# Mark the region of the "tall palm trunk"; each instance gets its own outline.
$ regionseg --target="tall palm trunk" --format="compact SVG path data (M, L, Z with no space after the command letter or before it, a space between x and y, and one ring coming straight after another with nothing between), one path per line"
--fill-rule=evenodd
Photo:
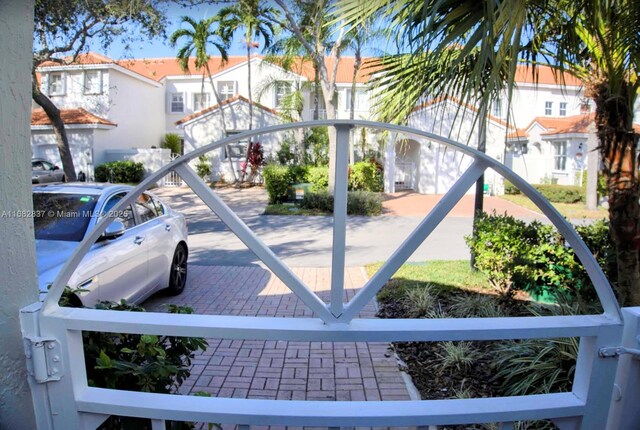
M609 200L609 212L612 238L617 248L618 284L618 291L621 304L627 306L640 306L640 261L639 257L640 243L640 197L636 154L637 140L632 128L633 114L625 102L626 98L611 97L606 84L602 83L594 86L592 90L596 105L595 121L601 148L601 152L605 167Z
M250 53L251 43L251 37L250 39L251 32L247 28L246 47L248 76L247 85L248 83L249 109L249 125L248 129L252 131L253 119L253 106L251 70L251 57ZM245 159L242 169L241 178L241 182L244 182L248 165L249 159L250 154L252 149L252 139L250 138L248 143L247 148Z
M42 107L45 113L52 123L53 130L56 137L57 145L65 177L67 181L72 182L77 180L76 173L65 127L60 111L50 99L44 94L40 90L37 86L37 81L34 75L32 86L32 98L38 105Z
M228 135L227 132L225 114L224 110L224 106L218 92L216 87L215 87L209 67L208 62L205 65L205 69L216 100L217 105L219 106L222 126L223 131L225 139ZM229 145L226 145L225 149L226 149L228 163L234 179L234 183L238 181L238 180L231 157Z
M355 115L356 86L357 76L358 72L361 65L361 55L360 50L358 45L355 51L355 55L354 68L352 78L351 86L350 109L350 119L354 121ZM352 130L352 137L350 140L350 160L351 164L355 164L355 130ZM365 155L364 152L364 147L363 149L362 159L364 160Z

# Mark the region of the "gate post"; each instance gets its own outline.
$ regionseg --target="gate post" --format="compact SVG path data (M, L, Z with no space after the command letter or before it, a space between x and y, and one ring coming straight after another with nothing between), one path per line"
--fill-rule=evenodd
M640 410L638 406L640 402L640 368L640 360L629 354L622 354L616 359L619 360L612 400L606 430L634 430L640 428ZM640 348L640 307L623 308L624 327L621 346L636 350Z

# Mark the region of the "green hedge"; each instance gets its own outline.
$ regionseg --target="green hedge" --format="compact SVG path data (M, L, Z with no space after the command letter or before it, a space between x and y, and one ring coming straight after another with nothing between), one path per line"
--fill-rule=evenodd
M97 182L128 183L138 183L143 179L144 173L143 163L126 160L128 161L117 161L105 163L98 165L95 169L95 178Z
M504 193L507 195L516 195L521 194L521 191L514 185L510 182L506 180L504 182Z
M328 166L314 166L308 168L307 181L312 184L312 191L316 192L325 191L328 189L329 175L329 170Z
M347 215L372 216L380 215L382 211L382 199L380 194L371 192L362 191L348 192L347 207ZM301 203L301 207L307 209L316 209L329 213L333 213L334 197L327 191L306 193Z
M552 184L537 184L532 186L551 202L560 203L575 203L584 200L584 190L579 186L572 186Z
M576 297L587 302L596 302L595 291L582 265L577 258L573 250L553 226L541 224L538 220L528 223L509 216L483 213L475 220L475 235L466 236L465 240L475 257L475 267L487 275L493 286L501 293L508 293L517 290L524 290L536 296L549 296L563 299ZM615 248L610 236L607 222L602 220L586 226L577 226L576 230L591 250L610 281L615 282Z
M262 172L265 182L265 186L269 196L269 203L272 204L281 203L287 200L288 196L288 190L290 182L289 167L273 164L269 164L264 167Z
M349 189L359 191L382 192L384 187L383 180L383 176L376 163L364 161L356 162L351 168L349 179Z

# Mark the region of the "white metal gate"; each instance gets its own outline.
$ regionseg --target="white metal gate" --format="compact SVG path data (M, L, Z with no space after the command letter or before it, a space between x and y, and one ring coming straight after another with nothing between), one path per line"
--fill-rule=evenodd
M395 189L396 191L409 189L414 190L415 188L415 163L402 160L398 158L395 165Z
M341 426L418 426L502 422L505 430L516 420L551 419L563 429L606 429L617 364L615 357L620 351L623 316L607 280L592 255L574 230L550 204L526 182L493 159L469 147L439 136L405 127L358 120L328 120L274 126L232 136L180 157L147 178L112 209L114 214L137 198L150 185L173 169L220 218L314 313L314 318L299 318L294 321L282 318L120 312L89 309L59 308L58 301L69 278L87 251L112 221L108 218L103 219L81 244L60 272L45 301L23 309L21 315L29 359L30 380L39 429L93 429L111 414L151 418L154 430L164 428L164 420L195 421L242 425ZM572 392L525 396L447 400L343 402L267 400L199 397L112 390L87 386L82 340L82 330L93 331L211 337L230 339L349 342L442 341L580 337L580 347ZM434 229L487 168L492 168L520 189L545 213L575 251L593 282L604 310L602 315L546 317L442 319L357 319L359 312ZM191 169L188 161L217 148L255 135L314 126L334 126L337 131L333 248L330 303L326 304L267 247ZM343 303L348 156L348 140L352 126L387 130L442 143L470 156L474 161L436 206L404 241L360 291L347 303ZM629 333L637 333L638 313L631 312Z
M166 186L172 186L179 187L183 185L182 179L179 175L175 170L170 170L166 175L163 180L163 184ZM181 156L178 154L171 154L171 163L172 163Z

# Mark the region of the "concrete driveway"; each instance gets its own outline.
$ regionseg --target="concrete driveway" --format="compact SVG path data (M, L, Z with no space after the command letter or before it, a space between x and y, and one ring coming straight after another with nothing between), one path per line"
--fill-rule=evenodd
M312 217L294 216L261 216L268 199L265 190L261 188L236 189L230 188L215 189L218 194L255 233L281 258L292 267L331 267L333 217L319 216ZM436 201L430 196L414 195L404 201L405 208L399 207L399 195L391 195L385 203L386 214L378 217L349 217L347 225L346 266L360 266L368 263L386 260L420 222ZM190 263L201 265L247 266L260 263L256 256L215 216L188 187L166 187L152 190L175 209L184 213L189 223ZM471 212L468 207L474 196L466 196L416 251L408 261L469 259L469 252L463 237L471 233L472 221ZM488 199L486 207L490 210L492 206L505 201ZM524 211L518 215L536 217L535 213L514 205ZM497 207L498 212L504 212L501 207Z

